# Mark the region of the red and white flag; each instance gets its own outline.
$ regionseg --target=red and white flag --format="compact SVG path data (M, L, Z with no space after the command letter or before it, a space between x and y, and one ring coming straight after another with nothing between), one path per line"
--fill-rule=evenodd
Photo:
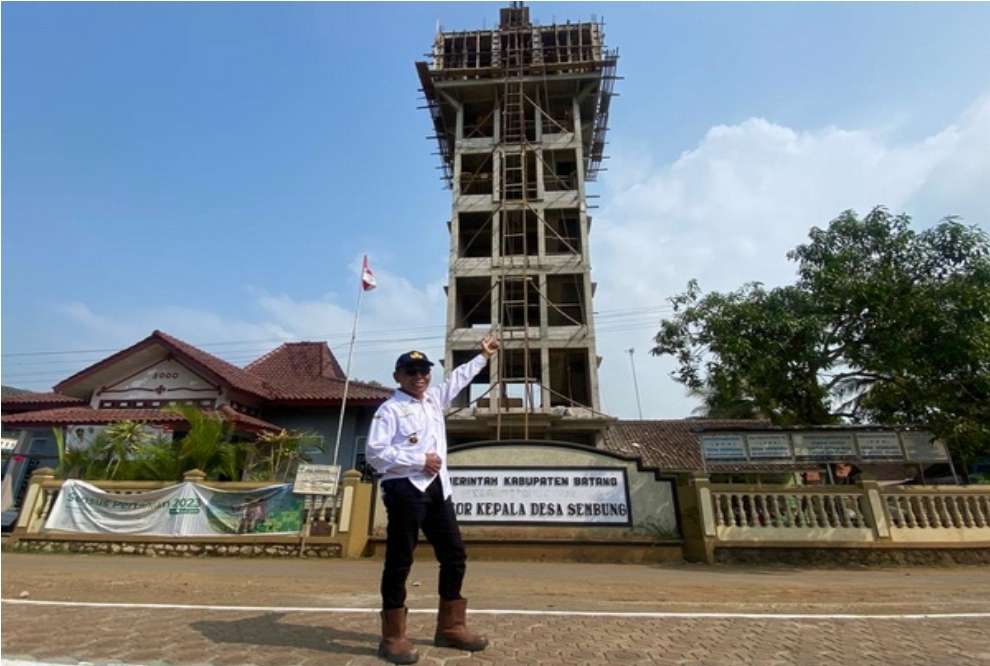
M364 291L369 291L377 287L377 282L373 272L372 271L369 266L367 256L365 255L363 260L362 275L362 287Z

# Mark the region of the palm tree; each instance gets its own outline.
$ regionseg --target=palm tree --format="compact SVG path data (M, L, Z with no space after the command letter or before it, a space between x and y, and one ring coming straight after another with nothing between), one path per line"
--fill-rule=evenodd
M710 385L706 385L702 387L689 389L688 394L692 397L699 399L703 403L692 411L692 416L699 418L744 420L765 418L753 399L737 395L733 395Z
M136 454L146 445L150 438L149 432L144 424L131 420L123 420L109 425L103 432L105 440L99 445L95 442L89 447L106 460L106 479L116 479L120 476L129 476L127 468L132 462Z
M140 480L171 481L180 480L185 469L180 455L178 443L166 438L158 438L142 446L131 467L131 471L134 478Z
M309 459L302 450L304 446L320 441L314 434L283 430L276 432L261 432L256 440L247 446L246 460L243 467L242 480L252 479L257 480L273 480L284 481L293 473L298 463Z
M178 442L178 455L183 472L192 469L199 469L206 473L208 478L217 479L222 477L233 480L239 478L237 448L230 442L233 432L231 424L220 417L203 411L191 405L169 405L165 410L182 416L189 424L189 429L185 436Z

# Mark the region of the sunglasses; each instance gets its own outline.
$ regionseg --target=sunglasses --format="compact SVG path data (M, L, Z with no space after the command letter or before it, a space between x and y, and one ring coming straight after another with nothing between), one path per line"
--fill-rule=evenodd
M431 372L429 367L408 367L404 369L404 374L411 377L420 376L429 376Z

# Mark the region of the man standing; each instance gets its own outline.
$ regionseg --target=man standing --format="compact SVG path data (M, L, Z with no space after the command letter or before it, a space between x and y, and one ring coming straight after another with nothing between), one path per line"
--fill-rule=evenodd
M489 334L481 343L481 354L455 369L440 387L429 388L432 362L421 352L407 352L398 358L393 376L400 388L376 411L366 444L367 461L383 476L381 486L388 519L386 553L381 589L383 601L380 657L395 664L414 664L418 659L418 653L405 635L407 613L405 584L411 567L420 528L432 545L439 564L439 610L434 645L472 651L483 651L489 641L466 628L466 601L460 594L465 571L466 556L451 498L451 484L446 464L447 452L444 411L456 397L486 365L499 348L499 342Z

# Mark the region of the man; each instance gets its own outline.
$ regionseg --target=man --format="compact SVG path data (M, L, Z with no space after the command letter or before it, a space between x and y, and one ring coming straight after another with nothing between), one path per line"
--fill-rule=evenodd
M411 567L420 528L432 545L439 564L439 612L434 642L436 646L479 652L487 646L487 639L466 628L466 600L460 594L465 571L466 556L451 498L451 484L446 464L447 451L444 411L456 397L486 365L499 348L497 340L489 334L481 343L481 354L453 371L441 386L430 388L431 361L421 352L408 352L398 358L393 376L400 388L376 411L366 444L367 461L383 476L381 486L388 519L385 564L381 583L382 605L382 638L379 648L379 656L395 664L414 664L418 659L418 653L405 635L407 613L405 584Z

